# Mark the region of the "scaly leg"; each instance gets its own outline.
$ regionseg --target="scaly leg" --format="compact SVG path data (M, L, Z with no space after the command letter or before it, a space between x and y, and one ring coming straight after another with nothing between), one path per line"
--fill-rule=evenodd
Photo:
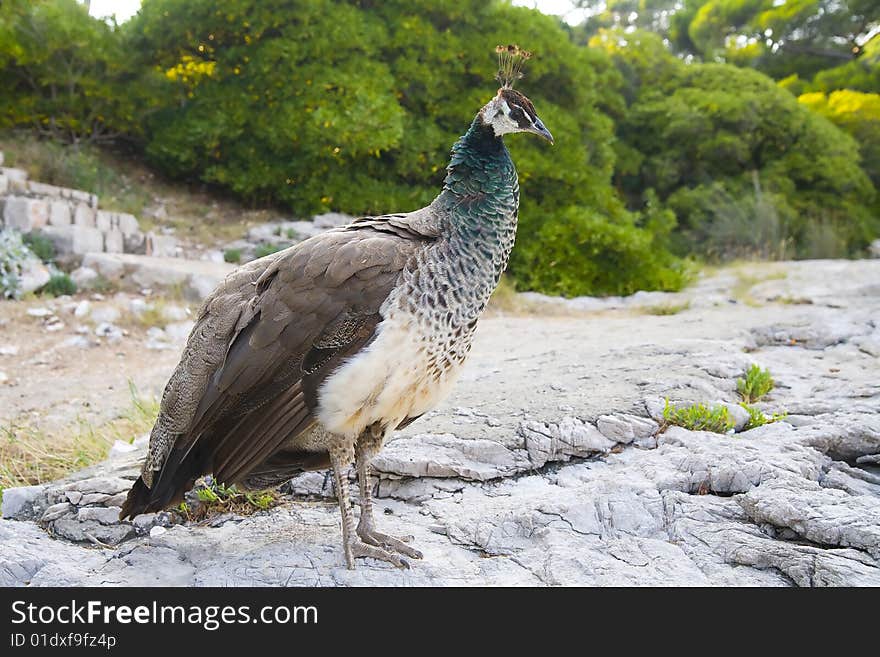
M356 534L354 527L354 519L349 496L348 482L345 477L346 471L351 462L351 448L332 446L329 451L337 497L342 517L343 546L347 568L351 570L355 568L355 558L362 557L369 557L389 562L399 567L406 568L409 564L397 555L375 546L366 544Z
M414 540L412 536L396 538L377 531L374 524L371 485L371 469L370 462L381 446L382 436L376 436L369 428L360 437L357 444L357 469L360 497L361 514L357 529L357 535L366 543L400 553L415 559L421 559L423 553L406 544Z

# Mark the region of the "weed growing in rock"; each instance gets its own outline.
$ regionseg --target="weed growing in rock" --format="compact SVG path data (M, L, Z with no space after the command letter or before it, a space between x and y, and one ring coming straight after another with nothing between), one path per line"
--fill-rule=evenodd
M745 378L741 378L737 380L737 391L745 404L750 404L758 401L770 392L774 386L774 382L768 369L761 369L757 364L752 364L746 373Z
M666 425L674 425L695 431L707 431L724 434L733 430L736 423L725 406L708 407L701 403L680 407L676 407L666 399L663 412L663 418Z
M274 491L244 492L238 491L234 485L226 486L211 479L195 489L195 493L199 503L194 505L183 502L177 508L178 512L190 521L196 521L222 513L230 512L240 515L248 515L271 508L277 504L277 495Z
M223 256L225 262L229 263L238 264L241 260L241 250L239 249L231 248L224 251Z
M744 408L749 414L749 420L744 428L744 432L748 430L776 422L785 418L788 413L766 415L760 410L743 402L739 405Z

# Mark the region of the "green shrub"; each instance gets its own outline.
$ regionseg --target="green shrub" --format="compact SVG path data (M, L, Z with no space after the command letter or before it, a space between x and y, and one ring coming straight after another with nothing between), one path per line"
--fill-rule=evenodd
M531 220L524 220L521 231L530 234L530 239L520 242L513 253L509 272L521 290L540 290L547 293L571 296L603 294L608 295L628 295L640 290L678 290L689 280L690 274L686 263L672 257L657 242L655 234L629 221L613 223L584 207L569 207L557 216L541 221L534 234Z
M724 434L728 433L734 429L735 421L725 406L708 407L701 403L680 407L673 406L667 398L664 405L663 418L668 425L676 425L694 431L707 431Z
M231 248L224 251L223 256L225 262L237 264L241 261L241 250L239 249Z
M76 293L77 287L73 280L66 273L60 272L52 274L47 284L41 288L40 293L57 297L65 295L72 295Z
M752 364L746 372L745 378L737 379L737 391L745 404L750 404L758 401L770 392L774 386L774 380L767 369L762 369L756 364Z
M23 236L23 241L28 247L39 259L45 263L49 263L53 262L56 256L56 252L54 244L50 239L38 233L31 233Z
M19 232L11 229L5 229L0 234L0 298L11 298L16 299L21 296L21 288L20 283L21 267L24 262L33 256L29 248L25 245Z

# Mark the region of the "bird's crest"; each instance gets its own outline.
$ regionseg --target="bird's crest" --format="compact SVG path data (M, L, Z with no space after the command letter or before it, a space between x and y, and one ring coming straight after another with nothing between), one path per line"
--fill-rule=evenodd
M522 68L525 62L532 56L531 52L525 50L514 44L506 45L498 45L495 50L498 55L499 67L498 71L495 77L501 84L502 88L512 89L516 81L523 77Z

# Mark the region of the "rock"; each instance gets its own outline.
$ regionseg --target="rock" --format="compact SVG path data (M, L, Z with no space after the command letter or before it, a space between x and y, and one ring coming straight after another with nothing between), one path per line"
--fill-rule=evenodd
M70 274L71 278L80 290L86 290L92 287L98 279L98 273L92 267L78 267Z
M145 288L155 289L182 288L186 297L195 301L201 301L203 296L212 291L235 267L229 264L179 258L167 258L126 254L114 254L90 253L83 260L83 265L92 268L105 278L133 291L139 291Z
M14 345L4 345L0 347L0 356L13 356L18 355L19 351L19 347Z
M13 193L20 192L24 192L26 189L28 175L27 172L21 169L5 167L0 167L0 174L2 174L6 182L8 191Z
M17 519L33 516L33 505L44 493L45 487L41 485L36 486L28 486L7 488L3 490L2 501L2 518Z
M143 299L139 298L134 298L129 301L129 312L137 316L141 315L152 307Z
M373 468L381 475L420 477L457 477L469 480L483 481L514 473L517 469L526 466L523 457L492 441L462 440L451 434L420 434L410 438L391 441L373 461Z
M64 201L52 201L50 204L50 208L48 220L48 224L52 226L69 226L72 222L72 216L69 202Z
M149 536L152 538L156 538L161 536L166 533L167 533L167 529L161 526L153 526L149 531Z
M74 316L78 318L83 318L88 317L91 311L91 303L87 300L81 300L76 306L74 310Z
M85 203L80 203L76 205L74 212L73 219L74 225L84 227L97 229L96 226L96 210L91 206Z
M66 226L47 226L41 232L52 241L57 253L61 255L82 256L89 253L104 251L104 236L97 228L91 227L84 223L74 225Z
M19 282L20 291L24 294L37 291L49 282L51 275L47 267L35 256L31 256L20 263Z
M104 251L108 253L122 253L124 250L124 237L121 231L117 228L112 228L104 233Z
M576 418L565 417L558 423L536 422L525 422L520 425L518 432L524 441L524 446L533 467L541 467L549 461L566 460L572 456L581 457L610 450L615 444L594 427Z
M27 309L26 314L31 317L41 318L50 317L54 312L50 309L45 307L34 307Z
M119 309L111 305L102 305L95 308L91 311L91 317L93 321L99 324L111 324L117 321L121 316Z
M50 522L59 518L71 511L71 504L67 502L60 502L49 507L45 510L40 519L41 522L46 523Z
M108 506L106 507L86 507L80 508L77 514L77 518L80 522L91 521L95 521L105 525L119 524L119 515L121 508L117 506Z
M880 239L875 239L870 245L868 250L871 257L876 258L880 258Z
M597 427L600 433L612 442L626 444L631 443L635 440L646 441L651 440L659 429L658 423L650 419L627 414L601 415L597 420Z
M3 217L6 226L13 228L23 233L28 233L46 226L49 220L49 204L45 201L23 197L10 196L6 198L3 207Z
M121 329L113 324L108 322L102 322L97 325L95 329L95 336L106 338L111 344L122 339L123 333Z
M0 370L0 385L4 385L8 383L10 379L8 375L4 372Z
M173 236L161 235L151 232L146 234L146 243L145 252L147 256L160 257L175 257L178 251L177 240Z

